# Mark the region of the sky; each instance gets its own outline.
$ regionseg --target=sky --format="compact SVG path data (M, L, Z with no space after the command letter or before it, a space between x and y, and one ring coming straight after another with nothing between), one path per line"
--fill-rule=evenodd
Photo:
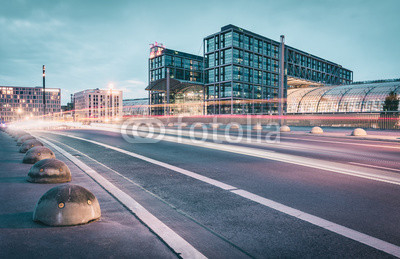
M148 70L149 44L156 42L162 43L168 48L201 55L203 38L220 30L223 25L232 24L278 41L281 34L285 35L286 44L339 64L353 71L355 81L400 78L400 0L369 0L336 0L332 1L284 0L270 1L266 0L190 1L164 1L80 0L0 0L0 86L42 86L42 65L46 65L46 87L62 88L62 105L71 99L69 95L82 90L95 88L106 89L112 83L116 89L123 90L124 99L147 97L145 89L148 83Z

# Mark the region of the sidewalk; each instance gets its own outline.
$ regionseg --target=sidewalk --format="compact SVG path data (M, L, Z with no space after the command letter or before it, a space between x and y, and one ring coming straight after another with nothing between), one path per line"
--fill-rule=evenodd
M108 258L112 257L119 258L133 257L148 258L173 258L177 256L156 236L133 215L80 169L55 150L56 158L66 163L72 174L72 184L77 184L90 190L98 199L101 207L102 216L99 221L84 225L65 227L50 227L37 223L32 220L33 211L36 203L43 194L58 184L36 184L27 182L25 178L32 165L22 163L23 154L18 152L18 148L15 141L4 132L0 132L0 249L0 258L36 258L40 257L49 258Z

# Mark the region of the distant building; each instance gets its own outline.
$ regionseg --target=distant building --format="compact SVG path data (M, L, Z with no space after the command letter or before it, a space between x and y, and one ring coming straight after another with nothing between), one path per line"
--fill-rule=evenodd
M149 105L149 99L147 98L140 98L136 99L127 99L123 100L123 116L139 116L148 115L149 113L149 108L148 103Z
M82 91L74 94L74 103L75 111L74 118L77 121L108 122L109 121L122 119L122 97L123 95L121 90L102 90L98 89L91 89Z
M176 115L180 114L195 115L199 115L203 114L204 103L203 68L203 57L183 52L165 48L162 44L155 43L150 47L149 68L149 84L146 89L149 91L149 102L151 105L151 115Z
M44 111L43 110L43 87L30 87L0 86L0 119L7 122L35 118L43 118ZM61 89L57 88L46 88L45 96L46 98L46 115L52 118L58 116L61 111L61 106L60 102L61 94Z

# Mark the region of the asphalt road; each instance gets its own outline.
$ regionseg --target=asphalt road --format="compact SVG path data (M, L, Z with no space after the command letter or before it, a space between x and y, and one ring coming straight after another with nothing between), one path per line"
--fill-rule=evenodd
M78 157L131 196L207 257L254 257L258 258L273 257L390 257L390 255L376 249L242 197L169 169L90 142L47 132L40 135ZM155 143L127 143L119 133L94 130L64 130L53 133L67 134L109 145L182 168L310 214L400 247L400 185L347 175L296 164L167 141ZM300 158L316 158L327 163L333 162L359 170L378 174L382 172L400 173L399 153L400 147L399 143L310 136L295 136L282 134L279 144L241 143L234 146L251 147L279 154L293 155Z

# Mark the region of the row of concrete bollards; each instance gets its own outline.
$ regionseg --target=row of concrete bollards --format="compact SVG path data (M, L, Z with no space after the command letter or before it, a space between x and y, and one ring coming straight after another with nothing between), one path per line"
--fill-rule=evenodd
M63 184L50 189L40 198L35 207L33 216L33 220L51 226L70 226L88 223L99 219L101 215L101 211L99 203L96 197L88 190L83 187L72 184ZM34 165L30 169L27 176L27 181L33 183L63 183L70 182L72 178L70 170L66 164L56 158L54 152L45 146L38 140L26 131L7 129L1 129L15 139L20 152L26 154L21 162Z
M217 129L221 127L223 124L219 123L213 123L207 124L198 122L196 123L195 123L190 126L186 123L168 123L167 126L170 127L177 127L186 128L184 127L198 128L209 127L213 129ZM351 136L366 136L367 134L365 130L361 128L357 128L352 131ZM317 126L314 126L309 133L314 134L323 134L324 132L322 128ZM285 125L284 125L279 128L280 133L281 132L290 132L291 130L289 126ZM252 130L263 130L264 126L258 123L251 127ZM232 124L228 124L230 129L237 129L241 126L240 125L236 123Z

